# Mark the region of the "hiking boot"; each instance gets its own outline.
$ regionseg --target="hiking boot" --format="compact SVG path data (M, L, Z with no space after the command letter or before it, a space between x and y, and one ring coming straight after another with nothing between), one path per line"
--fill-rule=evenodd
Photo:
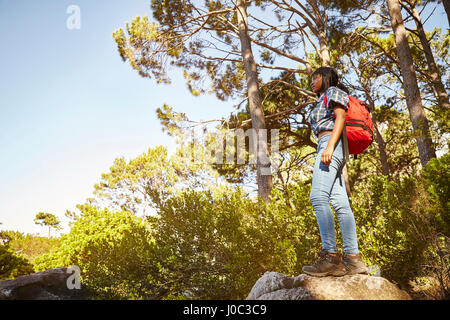
M322 277L331 275L334 276L341 276L345 275L347 271L345 267L342 263L339 255L333 255L329 254L327 250L323 249L320 253L319 259L316 262L316 263L310 266L304 266L301 270L305 273L312 276Z
M349 256L349 255L344 254L342 260L343 263L347 271L347 274L351 275L352 274L368 274L368 269L362 259L362 257L360 254L354 255Z

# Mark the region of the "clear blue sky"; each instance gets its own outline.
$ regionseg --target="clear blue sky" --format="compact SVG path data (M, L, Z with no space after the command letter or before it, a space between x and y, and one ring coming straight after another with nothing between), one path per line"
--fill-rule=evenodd
M226 116L232 109L233 102L221 102L212 96L193 97L187 90L180 71L175 72L172 86L157 85L154 80L142 78L126 63L122 63L111 33L139 14L151 16L150 0L109 1L103 0L39 0L0 0L0 36L1 42L0 61L0 214L1 229L45 234L45 230L33 223L36 213L41 211L53 213L64 220L65 209L74 210L76 204L84 203L86 198L92 195L93 185L99 181L101 173L106 172L116 157L125 156L128 160L161 143L173 151L174 145L170 137L162 132L155 110L166 103L178 111L186 111L191 119L203 120ZM65 25L70 15L65 12L72 3L81 8L81 30L69 30ZM441 7L427 24L429 30L437 23L447 28L445 13Z
M173 151L174 145L172 139L162 132L155 110L166 103L178 111L186 110L191 119L204 120L224 116L232 110L232 102L222 103L212 96L193 97L188 91L181 76L181 71L174 72L175 76L172 86L158 85L154 80L140 77L128 64L122 62L111 33L139 14L151 16L150 0L114 1L99 0L71 1L0 0L0 35L2 40L0 58L0 220L0 229L45 234L45 230L33 223L36 213L41 211L53 213L63 220L65 209L75 210L75 204L84 203L86 198L91 196L94 184L99 181L101 173L107 172L116 157L125 156L128 160L161 143ZM72 3L81 8L81 30L69 30L65 25L70 15L65 12Z

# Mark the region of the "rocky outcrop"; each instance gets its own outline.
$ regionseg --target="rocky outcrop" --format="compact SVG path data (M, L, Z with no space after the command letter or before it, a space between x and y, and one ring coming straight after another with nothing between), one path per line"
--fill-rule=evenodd
M61 268L52 269L29 275L20 276L15 279L0 281L0 300L84 300L89 299L89 295L86 289L82 285L79 290L78 288L69 289L70 285L68 285L68 280L72 273L65 267Z
M386 279L381 277L358 274L356 275L348 275L341 277L313 277L305 274L301 274L296 277L292 277L276 272L266 272L255 284L246 300L409 300L412 298L404 291L400 290L397 286Z

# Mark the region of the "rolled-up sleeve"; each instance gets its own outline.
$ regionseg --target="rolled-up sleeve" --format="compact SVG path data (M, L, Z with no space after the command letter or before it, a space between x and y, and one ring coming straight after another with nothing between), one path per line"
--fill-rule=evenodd
M327 107L332 113L333 109L330 103L328 102L332 101L339 104L340 105L347 111L348 110L348 106L349 98L347 93L340 89L336 87L330 87L327 92Z

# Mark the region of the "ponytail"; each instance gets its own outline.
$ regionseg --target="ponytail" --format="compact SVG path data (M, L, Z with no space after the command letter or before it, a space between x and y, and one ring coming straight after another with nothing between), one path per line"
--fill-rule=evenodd
M348 94L346 95L350 94L350 92L346 86L340 81L339 81L336 86L338 88L342 90Z

